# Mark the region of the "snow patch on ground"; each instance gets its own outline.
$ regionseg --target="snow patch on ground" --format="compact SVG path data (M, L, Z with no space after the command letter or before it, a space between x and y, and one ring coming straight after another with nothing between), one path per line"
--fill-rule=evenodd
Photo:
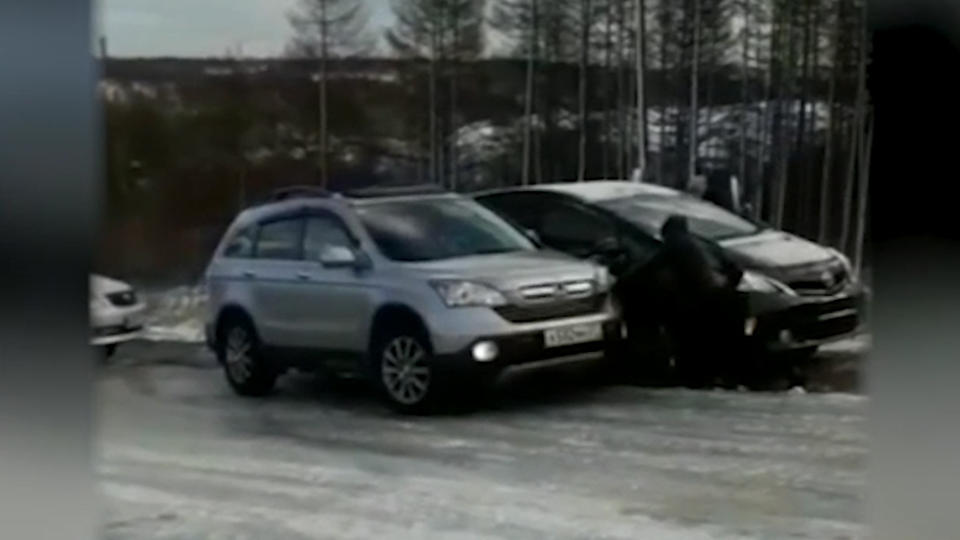
M182 286L171 289L143 293L148 307L146 308L144 338L151 341L168 341L192 343L202 343L204 339L203 321L208 298L201 287Z

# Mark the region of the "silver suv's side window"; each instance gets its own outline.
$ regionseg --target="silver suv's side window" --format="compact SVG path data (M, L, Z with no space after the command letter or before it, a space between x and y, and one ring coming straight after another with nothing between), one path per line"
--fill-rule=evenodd
M353 241L340 220L333 216L319 215L312 215L307 218L304 236L304 259L318 261L325 250L331 247L353 247Z
M223 256L230 258L249 258L253 256L256 226L250 226L242 229L235 233L224 250Z
M259 259L288 260L297 260L301 258L301 238L303 226L303 220L299 218L292 218L264 223L260 227L256 245L255 256Z

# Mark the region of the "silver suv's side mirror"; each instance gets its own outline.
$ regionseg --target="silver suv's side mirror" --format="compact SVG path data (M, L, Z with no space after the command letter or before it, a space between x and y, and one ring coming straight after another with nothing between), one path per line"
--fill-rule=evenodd
M342 246L326 246L320 255L320 262L324 267L333 268L338 268L353 267L357 266L358 260L357 254L353 250L348 247Z

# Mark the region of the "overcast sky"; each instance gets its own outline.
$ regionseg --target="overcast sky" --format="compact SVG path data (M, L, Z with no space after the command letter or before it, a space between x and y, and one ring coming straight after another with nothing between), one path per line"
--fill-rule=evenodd
M296 4L297 0L99 0L100 6L98 16L100 29L97 33L107 36L109 53L113 56L221 56L228 49L240 47L245 55L268 56L280 54L291 33L285 14ZM392 21L389 0L367 0L371 16L371 26L383 28Z

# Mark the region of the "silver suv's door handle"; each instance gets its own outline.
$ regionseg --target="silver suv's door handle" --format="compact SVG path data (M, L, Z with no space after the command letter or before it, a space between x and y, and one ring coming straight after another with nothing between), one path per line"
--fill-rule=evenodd
M252 278L256 277L255 271L247 270L242 272L243 277L248 278Z
M301 280L306 280L310 279L310 274L305 272L298 272L296 275L297 278Z

